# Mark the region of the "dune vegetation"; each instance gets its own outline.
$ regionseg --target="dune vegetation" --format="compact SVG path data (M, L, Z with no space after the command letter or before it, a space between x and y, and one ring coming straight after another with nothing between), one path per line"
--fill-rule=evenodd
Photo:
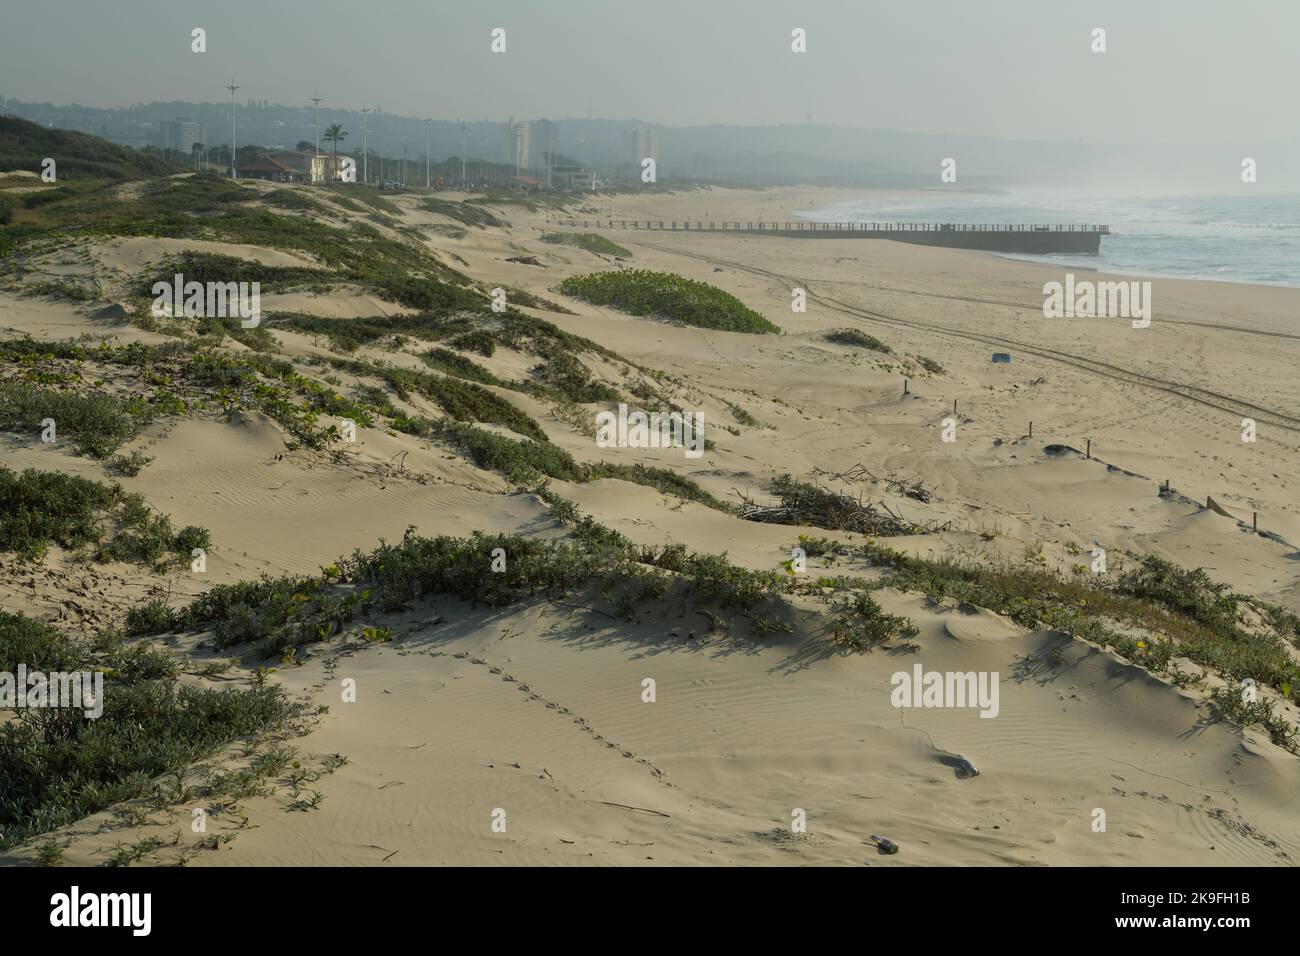
M185 786L189 766L239 738L283 730L308 717L306 710L273 685L219 689L180 683L181 664L173 655L141 643L129 643L114 633L101 634L92 642L78 642L56 628L24 616L0 611L0 671L14 673L20 663L33 672L97 672L103 678L102 715L87 721L80 710L17 709L12 720L0 724L0 849L8 849L122 801L148 797L155 808L200 795L216 799L255 792L269 773L210 774L201 786ZM173 787L158 778L171 774ZM130 863L130 855L109 862Z
M208 530L196 527L174 529L168 516L154 513L140 495L127 493L118 484L110 485L63 473L27 469L19 474L0 465L0 551L12 551L29 560L38 560L54 545L69 551L85 549L97 560L135 562L158 568L166 561L189 563L193 548L209 549L213 546Z
M787 306L773 272L733 294L667 270L709 268L644 242L637 262L657 267L582 273L541 243L626 259L632 252L596 233L546 232L536 200L499 191L457 202L418 192L231 182L68 140L60 148L86 150L56 187L0 197L0 292L22 298L21 323L0 340L0 433L21 466L0 468L0 565L21 570L20 614L0 609L0 671L18 664L99 672L109 690L102 719L23 712L0 723L0 848L18 847L109 807L131 826L192 801L223 808L283 791L297 812L324 798L307 785L346 761L289 747L338 696L336 661L367 653L366 665L433 669L412 706L442 715L460 677L496 675L537 647L558 656L571 638L602 675L625 664L675 678L679 695L705 685L698 667L732 668L760 698L773 674L796 675L779 694L839 686L857 709L891 670L958 648L1052 712L1109 704L1112 676L1142 674L1150 696L1242 726L1295 753L1300 616L1166 558L1111 549L1111 571L1096 574L1026 544L1043 526L935 475L948 455L982 449L954 474L1051 463L973 410L962 446L936 450L935 413L975 393L980 364L899 318L885 341L822 315L793 316L786 332L768 319ZM597 414L621 403L647 411L702 410L711 430L702 461L658 448L610 451L595 444ZM179 274L198 282L260 282L263 295L285 295L253 330L228 317L151 316L151 286ZM925 789L948 784L941 741L961 715L926 723L932 747L885 709L870 714L872 740L841 723L817 730L846 736L849 773L863 748L909 739L890 759L915 760ZM550 667L531 683L555 682L556 739L590 722L557 698L583 694ZM948 371L912 350L938 348L952 379L921 382L901 401L898 376ZM114 864L146 859L160 847L154 836L108 854ZM604 308L663 323L783 339L700 334L609 316ZM192 550L215 548L208 579L185 573ZM1078 482L1119 481L1099 462L1079 462ZM599 722L618 727L624 703L598 698ZM236 816L217 836L186 844L181 856L234 837ZM56 862L70 836L42 842L38 860ZM612 742L595 750L603 759L630 759ZM666 736L647 748L675 753L680 741ZM493 289L506 289L507 309L493 311ZM747 783L736 818L753 815ZM894 293L873 278L864 297ZM1258 682L1258 701L1239 693L1244 681ZM1026 397L1045 382L1011 383Z
M611 306L634 315L650 317L708 329L750 333L780 333L778 327L728 293L708 284L676 275L645 270L619 270L571 277L560 283L558 291L597 305Z
M566 232L562 233L545 233L540 237L543 242L570 246L582 249L595 254L623 258L633 258L632 251L597 233L585 232Z

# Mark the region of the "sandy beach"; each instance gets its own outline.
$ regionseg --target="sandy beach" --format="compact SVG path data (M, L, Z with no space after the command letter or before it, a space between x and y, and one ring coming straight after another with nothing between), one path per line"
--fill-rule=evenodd
M1292 865L1300 854L1300 761L1259 727L1208 718L1209 686L1183 687L1099 645L1053 630L1029 630L988 609L887 588L873 592L884 610L915 622L915 637L855 655L828 642L826 605L808 594L789 596L791 630L759 636L742 614L725 635L674 589L625 620L575 601L542 598L493 609L439 596L385 617L394 639L374 644L347 633L306 648L268 677L296 697L328 708L293 745L305 766L338 763L312 783L320 803L305 813L285 786L247 796L208 823L231 839L189 865ZM1300 612L1295 563L1300 531L1294 484L1300 467L1300 289L1154 279L1150 328L1111 318L1044 319L1043 288L1068 270L984 253L886 242L601 230L634 254L625 262L541 240L552 213L515 206L488 207L509 225L464 229L399 193L400 225L422 230L426 250L485 285L524 290L572 311L525 310L672 379L678 397L702 412L714 447L696 460L675 449L603 449L533 394L492 388L541 423L549 439L580 462L634 461L671 469L720 499L761 498L775 475L841 475L861 464L877 479L840 483L938 531L884 541L907 554L994 565L1036 559L1065 576L1099 546L1115 569L1154 553L1253 596ZM317 573L341 555L419 534L503 533L558 540L568 533L543 501L435 443L385 428L366 428L339 454L286 453L284 429L256 411L225 422L213 414L153 424L129 444L155 461L122 485L180 524L209 528L215 545L203 574L154 575L124 565L6 564L0 606L72 627L103 627L150 593L178 603L210 586L269 575ZM861 544L864 535L750 521L617 478L550 484L592 518L641 545L681 544L755 570L781 570L800 534ZM781 335L753 335L676 325L597 306L555 290L566 277L626 267L674 273L721 288L782 329ZM256 246L145 238L93 238L32 259L24 282L83 275L115 299L127 277L187 248L306 268L311 258ZM794 188L621 195L594 200L603 219L777 220L863 194L847 190ZM6 338L104 336L156 344L164 335L92 317L95 308L28 295L15 282L0 293L0 330ZM96 865L125 842L191 838L189 804L147 809L129 828L109 809L62 830L67 862ZM971 708L895 708L890 679L919 663L927 671L996 673L1001 695L995 720ZM367 292L267 294L262 308L346 319L410 312ZM6 465L103 477L103 466L59 447L3 435ZM291 360L333 354L324 337L270 327ZM506 348L473 359L502 379L526 376L531 358ZM856 329L887 344L889 354L827 342L834 329ZM417 358L372 343L354 356L419 367ZM887 476L921 480L932 492L927 503L896 493ZM221 656L185 634L167 646L204 660ZM878 572L850 557L830 573L870 576ZM1268 690L1282 717L1300 721L1295 706ZM893 839L902 852L881 855L870 835ZM613 382L619 361L587 362ZM5 864L31 860L30 847L0 856ZM791 310L794 289L807 290L806 312ZM355 680L355 703L340 698L343 678ZM1256 422L1257 441L1242 442L1244 418ZM233 748L208 763L238 765ZM734 405L759 424L740 425Z

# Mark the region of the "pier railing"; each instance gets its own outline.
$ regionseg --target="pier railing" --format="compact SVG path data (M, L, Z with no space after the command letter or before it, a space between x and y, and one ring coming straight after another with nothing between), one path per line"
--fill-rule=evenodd
M555 224L581 228L616 228L653 231L819 232L828 233L915 232L1054 232L1110 234L1109 225L1095 224L989 224L866 222L833 222L715 221L690 220L678 221L599 218L591 219L562 218L550 220Z

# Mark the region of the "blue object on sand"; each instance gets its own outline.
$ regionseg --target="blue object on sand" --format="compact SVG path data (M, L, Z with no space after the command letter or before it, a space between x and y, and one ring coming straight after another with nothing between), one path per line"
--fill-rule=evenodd
M1010 353L993 353L992 357L992 361L996 363L1010 363L1012 359Z

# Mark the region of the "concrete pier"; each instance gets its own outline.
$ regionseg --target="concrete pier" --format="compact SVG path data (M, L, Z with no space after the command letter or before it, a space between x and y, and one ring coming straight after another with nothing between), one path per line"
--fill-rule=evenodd
M888 240L935 246L1027 254L1067 253L1095 255L1099 253L1101 237L1110 233L1107 225L1041 225L894 223L750 222L706 221L647 221L612 219L566 219L551 220L554 224L584 229L605 229L662 232L719 232L773 237L846 239L859 238Z

